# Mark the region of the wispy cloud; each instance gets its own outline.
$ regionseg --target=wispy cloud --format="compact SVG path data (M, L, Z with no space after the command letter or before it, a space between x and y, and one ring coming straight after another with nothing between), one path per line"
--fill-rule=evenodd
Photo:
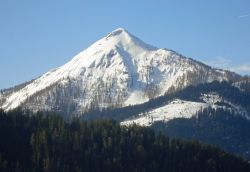
M211 66L216 68L229 69L230 65L231 67L232 61L230 59L220 56L218 56L210 60L205 62L207 64Z
M218 68L228 70L244 75L250 75L250 63L238 64L237 64L230 59L225 57L219 56L218 56L214 58L209 61L205 62L207 64L215 68Z
M232 71L242 74L250 74L250 64L243 64L245 65L236 66L231 68Z
M238 18L241 18L250 17L250 13L248 14L246 14L238 16Z

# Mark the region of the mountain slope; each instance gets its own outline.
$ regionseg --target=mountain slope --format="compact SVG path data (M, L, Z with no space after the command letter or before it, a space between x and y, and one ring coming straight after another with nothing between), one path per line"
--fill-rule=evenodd
M19 90L15 91L10 94L1 93L0 98L0 107L6 111L20 107L34 111L41 110L51 110L61 112L65 114L81 114L89 110L110 107L122 107L130 105L143 103L153 98L184 88L189 85L195 85L199 83L211 82L215 80L221 81L224 80L228 81L237 79L239 76L231 72L215 69L194 60L185 57L173 51L165 49L159 49L145 43L125 30L119 28L95 43L88 48L77 55L70 61L61 67L51 70Z
M143 104L120 108L114 110L110 109L99 111L92 111L84 115L83 118L88 120L105 118L114 119L121 122L122 125L129 126L132 124L151 127L158 131L165 133L172 138L196 139L205 143L213 144L229 152L242 156L250 161L250 137L249 133L250 127L250 95L249 88L244 84L235 86L236 83L220 82L206 83L188 87L170 94L153 99Z
M172 119L166 122L162 121L153 123L151 127L158 131L164 133L172 138L180 138L188 140L193 140L193 139L201 141L201 142L215 145L225 150L234 154L242 156L246 159L250 160L250 132L249 134L250 126L250 120L247 120L243 117L238 115L233 112L228 111L221 109L216 110L208 108L204 110L197 113L197 115L190 118L178 118Z
M161 97L157 99L151 100L151 104L145 106L141 112L135 113L131 113L131 115L126 115L127 119L123 118L121 124L124 125L130 125L134 123L140 125L149 126L159 121L163 122L167 122L173 119L178 118L189 118L197 116L197 114L209 108L216 110L214 111L221 110L226 111L235 115L240 116L247 120L250 120L250 96L249 92L242 91L242 89L235 87L235 83L219 82L214 82L210 83L200 84L196 86L191 86L184 89L168 95Z
M121 122L122 125L127 125L136 124L144 126L149 126L159 121L162 122L167 122L173 119L178 118L189 118L197 116L198 112L202 111L205 109L211 108L215 110L223 109L224 111L233 112L235 115L244 117L244 118L249 120L250 118L249 111L240 104L234 103L228 100L223 96L218 95L216 92L210 92L205 94L201 93L200 94L200 100L196 101L188 100L182 100L177 98L173 100L168 102L160 107L155 108L143 113L138 114L128 118Z

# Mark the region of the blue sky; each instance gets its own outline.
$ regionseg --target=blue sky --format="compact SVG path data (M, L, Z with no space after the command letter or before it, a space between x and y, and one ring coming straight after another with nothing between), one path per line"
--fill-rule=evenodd
M146 42L158 47L172 49L184 55L207 63L214 66L233 70L243 74L250 74L250 0L208 0L204 1L196 0L128 0L124 1L114 0L75 0L71 1L67 0L0 0L0 89L5 88L36 78L50 69L60 66L70 60L73 56L118 27L122 27Z

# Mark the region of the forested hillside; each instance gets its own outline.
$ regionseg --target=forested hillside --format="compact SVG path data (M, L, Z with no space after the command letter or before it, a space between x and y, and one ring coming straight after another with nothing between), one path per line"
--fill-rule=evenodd
M215 82L201 84L194 86L190 86L184 89L162 96L152 99L145 103L136 105L133 105L121 108L109 108L98 110L94 109L84 114L81 118L89 120L102 119L113 119L119 121L123 121L128 118L135 116L142 113L146 113L149 111L163 106L175 99L179 99L184 100L196 102L205 102L201 98L202 94L215 93L222 97L222 99L229 101L234 104L243 107L249 114L250 110L250 92L244 90L250 89L249 85L238 84L238 88L229 82L223 82L213 81ZM221 104L226 107L230 107L230 104Z
M209 145L204 145L197 142L189 142L178 140L171 140L167 137L161 134L155 134L153 130L146 128L136 126L124 127L113 121L94 121L90 122L73 119L67 121L59 116L52 114L41 114L43 113L32 114L28 112L23 113L19 111L11 112L7 114L2 111L0 113L0 171L54 171L86 171L90 172L107 171L127 171L131 172L146 171L168 171L172 172L177 171L181 172L210 171L208 172L219 171L227 172L234 171L250 171L250 167L249 163L240 158L236 157Z
M152 127L156 130L164 133L171 138L179 138L191 140L196 139L200 141L218 146L232 153L240 155L244 157L249 160L250 158L250 121L245 119L244 117L238 115L233 112L226 111L222 109L214 109L210 108L199 112L197 115L189 119L180 118L171 120L166 123L160 122L155 123Z

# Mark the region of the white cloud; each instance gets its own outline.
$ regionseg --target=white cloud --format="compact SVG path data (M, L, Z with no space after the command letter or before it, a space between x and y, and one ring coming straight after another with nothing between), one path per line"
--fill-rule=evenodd
M242 74L250 74L250 64L243 64L245 65L236 66L231 68L232 71Z
M236 62L231 60L231 59L220 56L218 56L213 59L209 61L205 62L207 64L215 68L218 68L228 70L244 75L250 75L250 63L244 63L240 64L234 63Z
M240 18L250 17L250 14L246 14L238 16Z
M205 63L213 67L218 68L227 69L231 66L232 62L230 59L220 56L218 56L214 58L209 61L206 61Z

